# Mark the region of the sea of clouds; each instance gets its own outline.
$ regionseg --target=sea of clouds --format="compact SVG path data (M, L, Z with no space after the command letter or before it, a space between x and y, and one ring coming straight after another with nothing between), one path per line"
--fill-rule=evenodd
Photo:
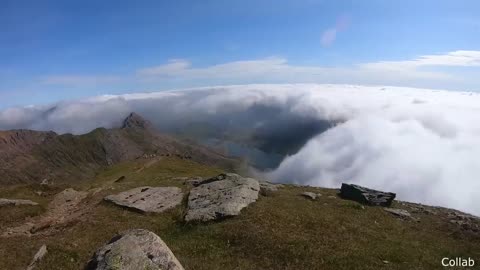
M290 85L246 85L211 87L175 91L101 96L83 100L60 102L52 105L11 108L0 112L0 129L25 128L39 130L53 130L59 133L81 134L98 127L117 127L131 111L138 112L161 129L170 130L193 123L221 126L220 132L245 133L266 126L269 133L281 138L282 134L293 134L289 127L303 120L335 123L328 130L322 129L312 136L303 137L302 147L297 152L287 155L277 168L263 172L264 176L274 181L338 188L342 182L355 183L369 187L397 193L399 199L459 209L480 215L480 94L474 93L394 87L335 85L294 84Z

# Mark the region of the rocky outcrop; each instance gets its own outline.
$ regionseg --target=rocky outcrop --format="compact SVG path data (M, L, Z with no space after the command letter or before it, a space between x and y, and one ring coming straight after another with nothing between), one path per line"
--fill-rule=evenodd
M387 207L390 206L396 195L395 193L379 191L352 184L348 184L342 183L340 194L341 198L352 200L359 202L363 204L374 206L383 206Z
M154 233L143 229L135 229L121 233L110 240L110 242L96 251L92 259L88 264L86 270L111 270L115 269L130 270L146 269L167 270L182 270L184 269L180 263L162 239Z
M37 205L39 204L30 200L12 199L8 199L0 198L0 207L3 206L13 206L26 205L30 205L32 206Z
M160 213L175 207L180 204L183 198L183 194L180 188L176 187L139 187L114 195L110 195L104 198L107 201L109 201L121 206L131 208L146 213Z
M229 158L206 147L178 140L170 136L156 131L153 125L136 113L131 113L118 128L98 128L88 133L80 135L65 134L59 135L52 132L46 132L22 130L0 131L0 184L39 183L44 180L58 184L65 184L95 177L96 173L104 167L122 162L143 159L149 159L147 167L164 157L171 157L191 160L206 165L218 167L228 170L236 169L240 164L238 160Z
M122 127L124 129L129 128L148 129L152 129L153 127L151 123L143 118L143 117L134 112L131 112L128 117L124 119Z
M27 270L31 270L35 269L36 266L40 260L42 260L44 256L48 253L46 245L42 245L41 247L34 256L34 257L32 261L27 268Z
M450 223L458 225L462 230L476 232L476 233L480 232L480 218L469 214L463 213L459 211L451 210L447 215L448 218Z
M241 210L257 200L260 189L259 183L256 179L242 177L236 174L228 173L230 174L222 174L216 177L202 181L200 185L191 190L188 199L188 209L185 218L186 221L206 221L224 218L225 217L235 216L239 214Z

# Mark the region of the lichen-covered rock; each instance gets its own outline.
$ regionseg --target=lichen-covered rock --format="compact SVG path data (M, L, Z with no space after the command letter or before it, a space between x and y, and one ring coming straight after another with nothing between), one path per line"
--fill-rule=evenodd
M109 243L96 251L92 259L88 264L86 270L111 270L115 269L128 270L148 269L155 270L182 270L184 269L180 263L162 239L154 233L143 229L134 229L122 233L112 238Z
M183 198L183 194L180 188L176 187L147 187L139 187L114 195L110 195L104 198L106 200L125 207L132 208L139 211L147 213L151 212L154 213L160 213L164 211L175 207L181 203Z
M229 173L230 174L222 174L216 177L204 181L198 186L191 190L188 199L188 210L184 220L189 221L208 221L231 216L235 216L239 214L241 210L257 200L260 188L258 181L251 178L245 178L238 175Z
M389 207L396 196L395 193L379 191L352 184L348 184L342 183L340 194L342 198L356 201L365 204L373 206L382 206Z
M0 206L13 206L26 205L30 205L34 206L39 204L30 200L12 199L8 199L0 198Z

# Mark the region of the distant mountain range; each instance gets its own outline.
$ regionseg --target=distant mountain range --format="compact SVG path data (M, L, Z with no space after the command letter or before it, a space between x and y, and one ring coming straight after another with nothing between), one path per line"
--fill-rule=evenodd
M239 164L237 160L229 158L208 148L190 142L186 143L164 134L159 133L151 124L136 113L131 113L123 122L121 127L112 129L98 128L86 134L80 135L65 134L60 136L54 132L50 132L27 130L18 130L0 131L0 184L33 183L44 181L54 181L70 183L94 176L97 171L104 167L126 161L130 161L141 158L147 158L167 156L173 156L184 159L191 159L197 162L230 170L234 169Z

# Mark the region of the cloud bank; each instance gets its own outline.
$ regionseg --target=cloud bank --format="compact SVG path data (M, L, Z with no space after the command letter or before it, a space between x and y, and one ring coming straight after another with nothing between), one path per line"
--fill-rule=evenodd
M368 62L353 63L349 65L333 66L320 64L310 65L289 62L287 58L277 56L219 63L206 66L198 66L186 59L172 59L162 64L132 69L123 74L93 74L89 75L59 74L41 77L38 83L51 87L74 88L92 86L112 87L112 89L128 85L133 88L142 88L161 85L178 86L184 87L221 84L267 83L323 83L346 84L392 85L414 87L461 89L469 89L478 90L479 80L476 75L480 65L480 51L468 50L458 50L437 54L430 54L417 56L413 58L394 60L383 60ZM348 24L348 17L341 17L334 28L327 29L322 38L322 43L326 46L334 41L338 32L346 28Z
M480 211L480 124L480 95L476 93L393 87L373 87L344 85L286 84L280 85L245 85L201 88L178 91L101 96L84 100L64 102L52 105L9 109L0 112L0 129L23 128L78 133L87 132L99 126L114 127L131 111L138 111L161 129L171 131L181 129L202 127L205 136L249 138L262 132L276 135L279 143L292 134L288 129L294 122L305 121L307 127L321 123L336 123L328 128L319 128L297 140L302 140L296 152L288 152L276 169L264 172L264 176L276 181L338 188L341 182L349 182L397 193L399 199L455 208L479 215ZM171 63L182 69L183 63ZM303 128L296 128L300 134Z

